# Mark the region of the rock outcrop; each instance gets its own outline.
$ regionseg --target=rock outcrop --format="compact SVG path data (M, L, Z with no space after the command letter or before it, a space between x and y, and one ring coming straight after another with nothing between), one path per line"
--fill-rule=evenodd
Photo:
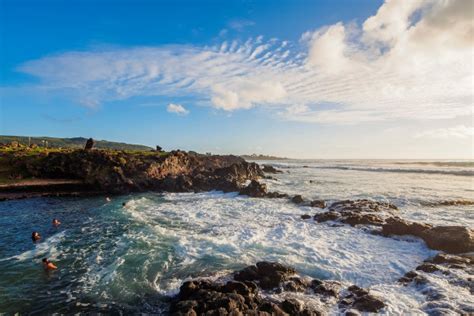
M282 173L282 171L277 169L274 167L270 165L263 165L262 169L264 173L269 173L273 174Z
M353 226L362 225L368 225L381 227L380 234L384 236L391 236L410 235L418 237L424 240L428 247L435 250L440 250L452 254L456 254L470 252L474 251L474 231L470 228L459 226L433 226L428 224L412 222L403 219L392 215L398 209L395 205L388 203L365 200L345 201L335 202L328 207L328 211L320 213L314 214L314 220L318 222L335 221Z
M246 195L250 197L264 197L268 194L266 185L255 180L252 180L250 184L240 190L239 194L244 195Z
M398 280L403 285L408 286L412 284L424 295L429 303L424 304L423 308L428 314L439 315L455 314L460 315L470 315L474 313L474 308L468 304L461 304L457 306L450 303L450 297L446 295L446 292L439 288L438 282L442 279L442 282L448 283L457 288L460 293L464 292L473 295L474 293L474 285L471 277L474 272L474 261L472 257L468 255L452 255L440 253L434 257L426 260L412 271L408 272ZM432 280L436 280L434 284ZM459 296L459 293L454 294Z
M458 226L436 226L434 227L430 225L410 222L397 217L392 217L387 219L385 224L382 227L382 234L386 236L393 235L412 235L423 239L429 248L437 250L441 250L447 253L454 254L470 252L474 251L474 231L466 227Z
M36 178L73 179L83 180L86 184L94 187L98 190L111 193L122 193L151 190L156 191L185 192L219 190L228 192L233 191L239 191L245 181L259 178L264 175L259 166L254 163L249 163L239 157L233 156L210 156L191 154L180 151L175 151L165 155L156 152L140 153L130 153L119 151L91 150L77 150L66 152L52 152L46 155L32 159L27 156L17 158L14 162L16 168L27 174Z
M335 302L339 299L339 306L343 312L350 309L365 312L377 312L385 306L384 302L364 289L353 285L344 291L341 284L336 281L324 281L316 279L311 280L297 277L293 268L272 262L259 262L255 265L249 266L233 274L233 279L224 283L214 282L207 280L193 280L183 283L177 296L172 300L170 311L172 315L259 315L263 316L280 315L310 316L323 315L324 311L316 310L297 299L285 296L281 299L272 298L267 295L260 295L264 292L266 293L281 294L285 292L298 292L318 296L323 300L330 298ZM344 297L340 299L341 293L345 293Z

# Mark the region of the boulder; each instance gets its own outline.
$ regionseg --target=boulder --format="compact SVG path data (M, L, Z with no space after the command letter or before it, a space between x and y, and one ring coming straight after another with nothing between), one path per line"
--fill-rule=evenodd
M295 195L291 200L292 202L296 204L300 204L304 202L304 200L302 196L303 195Z
M439 269L436 265L428 263L423 263L425 264L420 265L417 267L416 268L417 271L423 271L428 273L432 273L438 271L439 271Z
M359 311L364 312L370 312L375 313L379 311L386 306L384 302L379 298L375 296L370 294L368 291L357 286L353 285L347 289L349 294L344 297L339 303L340 307L347 309L353 308Z
M263 165L263 168L262 169L264 173L271 173L273 174L282 173L282 171L277 169L270 165Z
M288 198L288 194L276 192L268 192L266 196L268 198Z
M262 183L260 183L256 180L252 180L250 184L244 188L240 190L239 194L244 195L246 195L250 197L265 197L267 194L267 189L266 184Z
M346 211L357 212L379 212L384 211L389 213L394 211L398 209L395 205L387 202L382 202L365 199L360 199L358 200L345 200L332 203L329 207L329 210L340 212Z
M430 225L410 222L396 217L390 217L382 227L382 234L386 236L391 235L412 235L423 239L429 248L436 250L441 250L447 253L456 254L470 252L474 251L474 231L466 227L458 226L438 226L434 227Z
M424 240L429 248L444 251L448 253L454 254L470 252L474 251L474 231L466 227L458 226L437 226L423 232L421 236Z
M292 277L285 283L283 287L285 291L296 292L305 292L308 287L309 287L310 283L304 279L297 277Z
M285 266L278 263L270 262L259 262L254 266L249 266L240 271L236 272L234 275L234 279L238 281L256 281L261 288L266 289L273 289L280 286L281 282L288 280L290 276L295 274L297 272L293 269Z
M342 288L342 286L339 282L335 281L323 281L316 279L315 279L311 281L310 287L314 292L315 294L319 294L325 296L339 297L339 292L340 292Z
M431 225L415 223L409 222L398 217L391 217L386 220L386 223L382 227L382 234L386 236L391 235L411 235L420 237L424 232L432 227Z
M301 218L304 220L312 218L310 217L312 216L308 214L305 214L301 215Z
M352 213L348 213L350 214L345 214L341 217L340 222L351 225L351 226L362 225L368 225L381 226L384 222L384 220L375 214L368 214Z
M314 216L314 220L320 223L323 222L336 220L340 218L340 214L336 212L330 211L329 212L319 213L315 215Z
M323 200L314 200L310 202L310 206L313 207L321 208L322 209L326 207L326 202Z

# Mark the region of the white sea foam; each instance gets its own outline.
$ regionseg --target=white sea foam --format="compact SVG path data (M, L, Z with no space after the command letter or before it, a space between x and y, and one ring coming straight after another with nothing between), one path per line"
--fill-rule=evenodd
M262 260L279 261L294 267L303 275L317 278L341 280L347 284L354 284L371 288L385 296L389 303L388 311L396 312L409 311L419 311L424 299L423 295L412 295L413 290L403 288L395 285L398 278L436 252L427 249L422 241L410 239L393 239L372 235L350 227L334 227L300 219L303 210L295 205L279 200L255 199L228 194L220 194L215 192L198 194L165 194L163 203L155 203L152 198L135 198L124 211L149 229L150 234L144 237L152 244L166 238L173 248L171 264L167 265L165 274L157 270L153 284L159 293L176 293L181 282L186 279L203 273L203 266L207 266L209 271L230 270Z
M58 250L57 246L65 237L67 231L62 231L50 237L35 244L33 249L29 250L17 255L1 259L0 261L4 261L13 260L23 261L35 259L41 259L47 257L53 260L56 259L59 254L59 250Z

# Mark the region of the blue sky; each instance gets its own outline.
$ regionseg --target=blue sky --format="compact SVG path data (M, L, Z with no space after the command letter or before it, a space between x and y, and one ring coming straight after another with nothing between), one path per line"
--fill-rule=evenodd
M253 1L12 1L0 0L0 72L0 134L69 137L82 136L182 149L220 153L262 153L293 157L319 158L472 158L472 40L464 40L470 24L465 1L447 1L441 4L428 0L416 0L407 5L399 1Z

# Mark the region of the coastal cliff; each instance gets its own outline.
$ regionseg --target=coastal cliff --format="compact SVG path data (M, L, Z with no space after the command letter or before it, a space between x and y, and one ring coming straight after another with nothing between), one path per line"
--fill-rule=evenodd
M143 191L192 192L215 190L221 190L226 192L239 190L247 180L253 180L263 176L263 172L257 164L248 162L237 156L202 155L180 151L173 151L169 153L155 152L133 152L106 150L69 150L44 153L35 155L15 154L3 154L2 162L10 168L13 177L20 179L52 179L77 180L90 189L105 193L118 194ZM10 191L12 186L7 186Z

